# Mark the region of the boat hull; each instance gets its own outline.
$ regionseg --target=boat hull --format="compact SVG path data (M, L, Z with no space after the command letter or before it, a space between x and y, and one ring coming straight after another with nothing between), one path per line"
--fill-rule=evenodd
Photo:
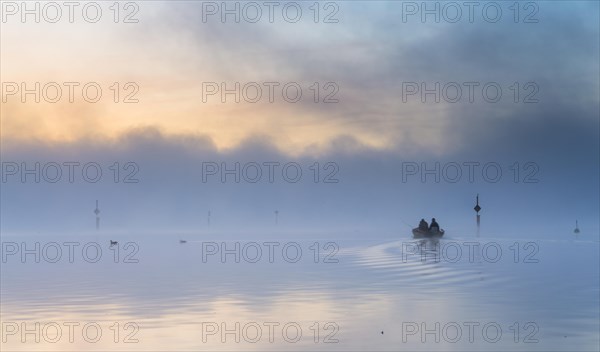
M443 229L437 230L422 230L418 228L414 228L412 231L414 239L415 238L438 238L442 237L445 233Z

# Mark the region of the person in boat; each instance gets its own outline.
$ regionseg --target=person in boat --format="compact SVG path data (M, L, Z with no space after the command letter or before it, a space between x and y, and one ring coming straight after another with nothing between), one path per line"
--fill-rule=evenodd
M422 218L419 224L419 230L427 231L429 227L428 223L423 219Z
M429 227L429 230L432 231L439 231L440 228L438 223L436 222L435 218L432 218L431 223Z

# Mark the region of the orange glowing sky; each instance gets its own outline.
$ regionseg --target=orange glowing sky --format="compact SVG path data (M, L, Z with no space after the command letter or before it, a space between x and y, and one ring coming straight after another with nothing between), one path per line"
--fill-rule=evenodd
M409 55L422 47L423 60L436 61L441 54L448 52L444 35L450 29L478 31L468 26L399 24L393 17L386 17L387 5L372 5L365 16L361 7L347 7L336 24L314 23L307 21L296 23L202 23L198 12L182 12L180 7L159 2L141 3L138 24L112 23L108 17L97 23L22 23L13 19L2 24L1 71L3 86L8 82L25 83L31 88L35 83L70 82L98 82L104 93L99 103L88 103L82 99L80 89L76 88L74 103L67 101L67 87L63 91L63 97L58 103L34 102L31 94L23 104L18 94L7 96L3 90L1 133L4 145L32 139L57 142L67 142L90 138L114 139L132 129L147 127L157 128L167 135L209 136L219 149L230 149L251 138L269 139L279 150L289 154L316 153L326 151L339 140L350 138L358 144L371 149L420 148L440 154L465 146L465 137L456 124L470 125L462 116L464 109L478 109L469 115L487 116L493 111L494 119L506 119L523 107L512 104L423 104L417 97L406 104L402 102L399 82L404 80L457 81L466 76L470 80L498 81L506 78L506 87L534 66L524 65L523 60L506 63L515 69L514 77L499 76L481 59L439 61L428 69ZM226 103L221 103L219 95L211 96L206 103L202 101L202 82L226 82L230 87L236 82L280 82L280 87L289 82L297 82L303 89L303 99L296 104L283 101L280 90L275 90L275 102L269 103L264 95L259 103L234 102L231 95ZM122 87L130 81L140 88L135 97L140 102L129 104L113 102L113 91L109 89L116 81ZM339 103L314 103L311 87L315 81L321 85L320 100L329 92L322 88L328 82L334 82L340 88L335 96ZM541 69L525 78L545 77L547 71ZM595 70L584 61L579 71ZM543 27L532 27L536 35ZM531 57L541 55L532 49ZM121 91L120 100L129 91ZM367 15L381 20L368 20Z

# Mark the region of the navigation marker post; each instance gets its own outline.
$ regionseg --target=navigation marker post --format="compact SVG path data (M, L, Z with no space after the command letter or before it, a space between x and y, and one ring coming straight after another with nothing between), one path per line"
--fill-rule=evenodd
M477 232L477 237L479 237L480 233L480 217L479 212L481 209L480 205L479 204L479 194L477 194L476 199L476 204L474 208L477 214L476 216Z
M98 200L96 200L96 210L95 208L94 212L96 216L96 230L99 230L100 224L100 220L99 215L100 211L98 207Z

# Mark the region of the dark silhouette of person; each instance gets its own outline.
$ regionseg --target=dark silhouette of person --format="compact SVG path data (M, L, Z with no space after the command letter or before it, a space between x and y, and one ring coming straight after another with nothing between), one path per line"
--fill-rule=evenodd
M435 228L435 230L439 231L440 228L438 223L436 222L435 218L432 218L431 223L429 227L429 230L434 230Z
M429 227L428 223L423 219L422 218L419 224L419 229L422 230L427 231Z

